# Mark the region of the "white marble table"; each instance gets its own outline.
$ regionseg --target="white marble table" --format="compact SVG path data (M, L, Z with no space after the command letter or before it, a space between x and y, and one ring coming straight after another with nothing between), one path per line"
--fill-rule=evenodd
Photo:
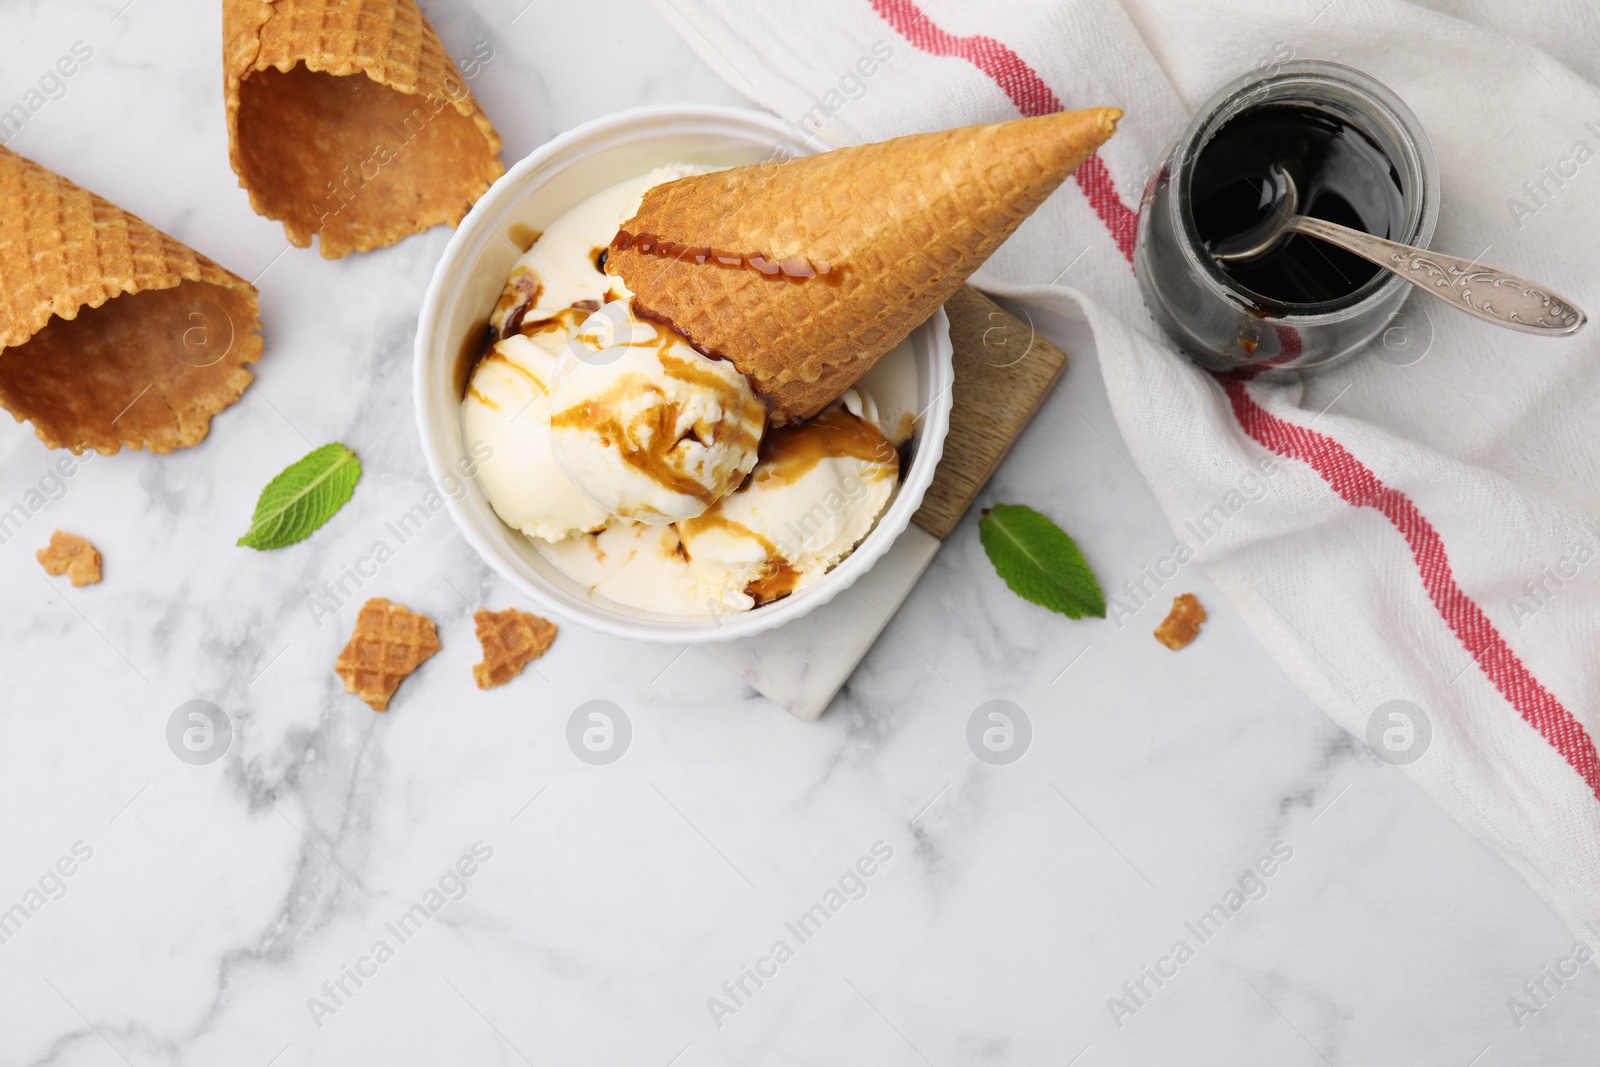
M306 604L428 490L408 397L416 302L448 235L442 230L339 263L285 247L280 227L252 215L225 159L216 3L205 0L13 0L0 13L0 104L9 105L78 39L94 57L10 144L259 281L268 336L257 382L200 447L170 457L94 457L0 551L0 910L25 905L0 947L0 1064L731 1064L1584 1064L1600 1049L1600 979L1589 965L1517 1026L1507 1001L1568 953L1574 940L1525 883L1293 690L1199 573L1181 576L1213 613L1200 644L1176 656L1152 642L1153 609L1128 626L1063 620L1014 599L989 570L968 519L829 713L809 726L778 712L696 652L621 644L569 628L526 678L487 694L472 687L471 609L517 603L439 514L360 590L424 609L439 622L444 646L381 716L345 694L330 669L355 607L319 627ZM738 102L641 1L476 0L425 5L457 55L490 40L496 53L473 87L505 137L508 162L577 122L647 101ZM1044 323L1075 357L1065 380L984 497L1039 505L1073 531L1109 587L1163 555L1172 538L1123 450L1081 333ZM367 471L350 506L309 542L274 554L234 548L265 479L314 445L339 438L359 450ZM1035 730L1030 751L1010 767L979 763L964 740L972 709L997 697L1025 707ZM610 767L581 763L565 743L568 715L592 698L615 702L632 720L631 749ZM235 734L221 761L193 767L173 757L164 731L175 708L197 698L224 708ZM90 536L105 553L106 582L82 591L43 577L32 555L57 525ZM0 433L0 508L23 498L56 459L21 426ZM1290 854L1220 931L1201 939L1193 924L1272 849ZM788 928L858 864L870 871L814 930Z

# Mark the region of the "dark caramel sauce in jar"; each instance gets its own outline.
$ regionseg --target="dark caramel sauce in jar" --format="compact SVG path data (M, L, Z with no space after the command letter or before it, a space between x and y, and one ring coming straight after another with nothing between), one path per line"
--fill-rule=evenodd
M1404 193L1396 166L1371 138L1333 113L1298 104L1274 104L1250 109L1227 121L1199 151L1190 183L1194 223L1207 252L1235 237L1256 231L1279 208L1270 197L1272 168L1279 165L1292 176L1299 193L1299 213L1393 240L1401 240L1405 219ZM1269 251L1246 261L1216 265L1239 286L1276 302L1303 304L1323 303L1348 296L1371 280L1381 268L1337 247L1300 234L1290 234Z

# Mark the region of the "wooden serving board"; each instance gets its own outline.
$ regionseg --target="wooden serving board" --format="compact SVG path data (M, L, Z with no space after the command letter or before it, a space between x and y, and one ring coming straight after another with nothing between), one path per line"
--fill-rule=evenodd
M949 433L934 479L911 522L941 540L949 535L1038 408L1067 363L1065 353L979 291L965 285L945 304L954 352L954 391Z

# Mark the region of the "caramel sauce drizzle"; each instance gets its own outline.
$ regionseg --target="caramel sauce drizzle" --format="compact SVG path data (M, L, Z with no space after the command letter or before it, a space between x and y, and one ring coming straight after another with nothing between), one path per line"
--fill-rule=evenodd
M779 558L769 561L768 567L754 580L747 585L745 592L755 600L757 606L763 606L791 594L797 586L802 574L785 559Z
M477 322L470 328L459 346L453 370L453 382L457 397L462 400L466 398L472 374L481 360L492 348L497 338L489 320L485 319Z
M525 320L519 321L518 328L515 332L530 337L559 330L563 330L569 333L574 333L597 307L590 307L597 302L586 300L577 303L568 308L561 309L548 317L529 321Z
M734 425L697 422L682 437L675 435L682 408L664 401L649 409L654 431L642 444L617 411L642 388L656 393L655 386L642 385L631 375L619 379L609 390L582 405L552 414L551 426L582 429L598 434L604 444L614 448L624 463L670 491L696 499L709 506L718 495L686 470L679 445L692 438L706 445L718 443L718 432L736 448L745 451L756 446L765 420L764 406L752 396L745 404L740 421ZM725 412L739 404L739 387L713 372L669 352L676 335L658 328L652 338L617 342L617 346L654 348L667 376L697 385L713 393Z
M652 323L680 339L700 354L715 360L728 360L725 355L704 345L669 317L647 308L635 296L630 305L634 318Z
M758 462L746 487L774 480L786 485L797 481L824 459L844 456L853 457L870 466L863 476L871 482L899 475L899 452L874 424L856 416L839 404L811 419L794 426L769 431L761 442ZM699 517L678 521L679 529L691 538L703 531L717 529L758 542L768 559L757 576L744 589L760 607L793 593L803 574L770 540L726 515L719 505L714 505Z
M750 269L768 279L801 282L820 277L832 282L838 282L833 266L823 260L810 260L802 256L791 256L778 259L758 252L745 254L703 246L686 245L671 241L654 234L633 234L625 229L619 231L611 244L611 250L624 251L631 249L642 254L731 269Z
M529 368L503 355L497 351L492 351L483 362L500 364L521 377L529 383L537 394L548 392L548 384Z
M499 337L503 338L511 336L518 332L523 318L542 293L542 283L536 272L524 266L519 266L512 274L496 305L491 320L499 318L501 322Z
M770 431L761 442L758 461L751 478L757 482L775 480L783 484L793 484L825 459L843 456L853 457L873 467L865 475L870 481L898 476L899 453L875 425L854 415L840 404L803 423Z
M764 606L793 592L803 573L780 554L773 543L747 526L729 518L718 508L714 507L698 517L677 522L680 530L692 536L709 529L721 529L737 536L748 537L761 545L768 558L757 576L748 583L744 592L755 600L757 606ZM685 559L690 558L685 548Z
M613 448L624 463L668 490L710 504L716 499L716 494L685 469L683 452L679 447L689 436L708 443L713 437L712 427L697 423L686 436L678 437L676 433L680 410L676 404L660 403L646 410L649 433L634 433L639 427L637 415L625 421L617 412L618 403L638 392L638 383L624 380L619 386L583 404L555 414L551 421L552 428L578 428L597 434L603 443Z
M516 223L507 228L507 238L525 255L542 236L542 232L526 224Z
M715 529L723 530L737 536L747 537L757 542L771 559L779 558L777 547L769 540L743 524L729 518L718 508L714 507L701 515L690 519L679 520L678 524L680 531L693 537L705 531Z

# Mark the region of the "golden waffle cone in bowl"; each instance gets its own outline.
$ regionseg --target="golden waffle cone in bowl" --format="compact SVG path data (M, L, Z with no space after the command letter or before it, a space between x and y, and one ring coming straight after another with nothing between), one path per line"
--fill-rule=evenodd
M438 224L456 225L504 169L497 158L502 142L414 0L223 0L225 101L231 164L257 213L283 223L290 242L304 248L320 233L320 251L327 259L382 247Z
M608 253L607 270L631 288L640 316L669 323L702 350L734 361L768 403L774 425L812 416L831 403L879 358L928 318L1115 129L1120 110L1099 108L921 134L804 157L687 177L651 189ZM716 251L737 265L718 266Z
M212 415L236 401L253 377L246 366L258 359L262 348L256 287L134 216L19 155L0 146L0 376L0 402L19 421L28 420L47 446L114 453L124 446L161 453L196 444L206 436Z

